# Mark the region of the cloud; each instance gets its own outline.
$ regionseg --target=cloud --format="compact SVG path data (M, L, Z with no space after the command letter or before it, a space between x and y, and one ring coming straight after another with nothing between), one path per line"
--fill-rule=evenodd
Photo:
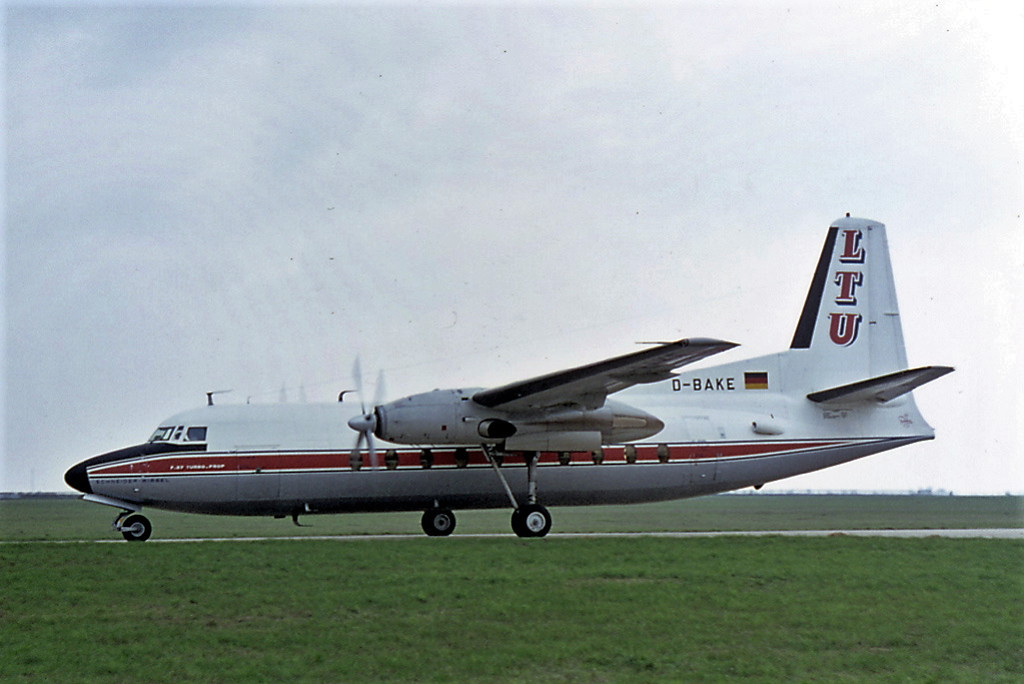
M234 400L276 401L282 385L322 401L348 386L352 358L388 370L389 393L505 381L622 352L635 340L711 334L744 342L752 354L787 345L827 221L847 210L888 222L911 352L927 364L980 358L956 410L978 410L984 378L1000 376L986 350L1005 350L1007 291L1020 291L1020 159L1019 68L1006 63L1009 40L988 40L995 27L1012 24L963 6L793 7L768 3L601 9L569 4L543 8L476 5L256 7L20 7L7 9L7 415L9 427L2 488L24 488L27 462L54 488L68 463L142 437L165 415L201 401L206 390L235 387ZM934 423L951 455L974 439L960 414L939 408ZM1014 422L1011 406L1001 400L990 420ZM978 347L954 343L961 330L970 330ZM1020 434L1004 437L1019 450Z

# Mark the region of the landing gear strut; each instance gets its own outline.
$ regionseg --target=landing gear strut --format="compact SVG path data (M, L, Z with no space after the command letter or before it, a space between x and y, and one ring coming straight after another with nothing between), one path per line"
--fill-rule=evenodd
M521 506L517 501L495 457L496 448L491 445L483 445L483 451L501 482L514 510L511 519L511 526L515 534L520 537L543 537L549 532L552 524L551 515L545 507L537 503L536 484L536 463L539 453L524 453L527 463L528 493L528 503Z

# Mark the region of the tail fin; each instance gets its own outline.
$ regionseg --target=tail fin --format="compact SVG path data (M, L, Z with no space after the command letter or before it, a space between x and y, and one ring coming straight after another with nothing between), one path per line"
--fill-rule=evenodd
M884 224L866 219L851 218L847 215L831 224L791 345L792 350L806 350L807 370L813 369L814 383L820 387L892 374L907 369L907 361Z
M907 421L899 426L904 431L914 420L908 411L913 402L911 391L954 370L948 367L935 365L909 370L884 224L848 216L832 222L789 351L679 374L673 381L674 392L686 387L698 392L702 401L709 402L732 396L728 390L741 390L744 397L757 401L773 392L787 394L793 399L803 397L827 411L865 405L902 406Z

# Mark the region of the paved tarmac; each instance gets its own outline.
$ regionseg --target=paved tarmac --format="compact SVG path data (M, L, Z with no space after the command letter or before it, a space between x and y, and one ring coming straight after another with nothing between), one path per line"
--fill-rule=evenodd
M613 538L635 538L640 537L663 538L685 538L782 536L793 537L822 537L843 536L905 538L927 538L931 537L956 538L1024 539L1024 528L1006 528L1002 529L913 529L835 530L791 530L684 532L594 533L550 533L546 539ZM190 539L150 539L149 543L196 542L229 542L283 540L324 540L349 541L415 539L428 538L421 534L397 535L335 535L323 536L311 535L279 537L196 538ZM455 534L448 538L515 538L512 533L489 534Z
M848 530L777 530L743 531L669 532L573 533L550 533L545 539L626 538L689 538L778 536L793 537L824 537L843 536L897 538L925 538L936 537L958 539L976 538L1024 540L1024 528L991 528L987 529L870 529ZM197 538L151 538L147 543L247 542L284 540L293 541L323 540L338 541L358 541L424 539L429 538L422 534L390 534L386 535L319 535ZM123 539L112 537L108 539L92 540L15 541L0 541L0 545L15 544L127 543ZM447 539L516 539L510 532L485 534L454 534Z

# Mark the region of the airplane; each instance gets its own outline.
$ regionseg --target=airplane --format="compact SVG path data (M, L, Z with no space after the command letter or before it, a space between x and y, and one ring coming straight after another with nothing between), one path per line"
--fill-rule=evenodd
M553 523L547 506L625 504L680 499L762 485L932 438L935 433L918 411L911 391L954 370L945 366L908 367L884 224L847 215L831 223L789 350L696 370L681 368L738 346L725 340L698 337L658 343L632 353L495 387L435 390L365 407L358 359L354 372L360 400L312 404L215 404L210 393L207 405L166 418L146 442L97 456L70 467L64 479L84 500L120 509L112 525L127 541L146 541L153 530L143 508L220 515L289 517L299 526L299 515L422 510L421 528L428 536L450 536L456 525L455 510L510 507L512 531L519 537L545 537Z

